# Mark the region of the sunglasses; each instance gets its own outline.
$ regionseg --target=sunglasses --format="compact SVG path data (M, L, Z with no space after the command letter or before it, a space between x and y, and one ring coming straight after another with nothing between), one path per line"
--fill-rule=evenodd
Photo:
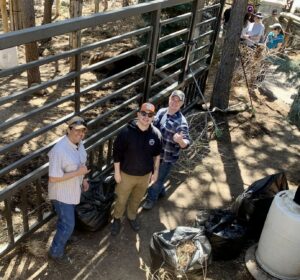
M69 127L71 128L77 125L85 125L83 126L87 127L87 125L85 121L77 120L79 121L76 121L70 124Z
M144 111L140 111L140 113L143 117L148 116L150 118L152 118L155 114L151 112L149 113L148 113Z

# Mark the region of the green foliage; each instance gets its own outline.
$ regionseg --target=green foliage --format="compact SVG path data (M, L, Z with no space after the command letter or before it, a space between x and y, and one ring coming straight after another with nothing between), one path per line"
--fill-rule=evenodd
M221 129L217 127L215 129L215 134L217 139L218 137L218 139L222 137L223 134L222 129Z

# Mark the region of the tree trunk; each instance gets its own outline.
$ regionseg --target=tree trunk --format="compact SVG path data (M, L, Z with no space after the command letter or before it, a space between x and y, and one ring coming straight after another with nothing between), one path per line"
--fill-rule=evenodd
M54 0L45 0L44 3L44 16L42 24L47 24L52 22L52 8Z
M22 23L22 17L20 5L20 0L9 0L10 14L10 29L13 31L19 30L23 28Z
M60 0L56 0L56 5L55 3L56 9L56 17L59 17L60 15L60 8L61 4Z
M229 97L231 85L235 64L236 59L238 54L238 49L240 41L240 36L243 24L244 15L247 10L247 0L236 0L233 4L230 19L228 28L224 42L221 60L216 76L211 100L211 107L217 107L221 109L227 109L229 102Z
M23 27L25 28L34 27L35 25L34 0L21 0L20 2L20 6L22 13L22 17ZM31 43L25 44L25 49L26 61L27 63L33 61L37 60L39 59L38 48L36 41ZM27 75L28 85L29 87L33 84L42 82L41 81L39 67L34 67L28 70L27 71Z
M79 17L82 15L82 4L83 0L70 0L70 18ZM81 30L77 31L70 34L70 39L69 37L70 43L70 45L71 49L72 49L80 47L81 43ZM75 57L71 57L70 64L70 71L74 71L76 70L76 66Z
M3 31L5 32L9 32L8 17L6 4L6 0L0 0L0 7L2 20L3 26Z
M95 3L95 13L99 13L99 8L100 0L96 0L94 1Z
M42 24L47 24L52 22L52 5L53 7L54 0L45 0L44 3L44 16ZM41 44L39 50L39 54L41 57L45 49L49 47L49 43L51 42L51 38L52 37L41 40Z

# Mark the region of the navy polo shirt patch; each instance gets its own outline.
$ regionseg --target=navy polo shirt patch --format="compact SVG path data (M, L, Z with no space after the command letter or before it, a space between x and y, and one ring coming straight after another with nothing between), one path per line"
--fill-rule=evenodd
M154 139L150 139L149 141L149 145L152 146L155 144L155 140Z

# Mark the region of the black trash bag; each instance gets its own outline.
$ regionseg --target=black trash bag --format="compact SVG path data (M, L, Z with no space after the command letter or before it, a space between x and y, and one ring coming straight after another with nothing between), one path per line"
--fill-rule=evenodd
M90 181L90 185L89 190L81 194L80 204L76 206L75 210L76 218L76 228L81 230L92 231L96 231L100 229L104 226L109 222L111 206L114 200L114 192L116 183L112 174L103 180L98 180Z
M166 230L159 232L153 233L150 243L151 269L154 275L161 267L175 274L179 274L181 275L189 271L192 271L198 269L205 269L210 262L211 250L211 246L206 236L205 235L204 228L196 228L180 226L173 230ZM184 254L177 255L180 251L184 253L184 246L189 246L191 254L188 258Z
M240 223L244 223L248 228L248 236L256 241L259 240L267 215L271 205L274 198L277 193L283 190L289 190L288 185L285 173L281 172L276 174L271 175L259 180L250 185L250 187L240 195L237 198L233 204L231 209L236 215Z
M211 210L209 215L204 225L205 226L206 234L211 244L212 249L212 253L213 259L218 260L228 260L236 258L239 255L243 248L245 243L247 230L245 226L238 223L236 219L235 214L228 210L222 210L218 209L216 210Z

